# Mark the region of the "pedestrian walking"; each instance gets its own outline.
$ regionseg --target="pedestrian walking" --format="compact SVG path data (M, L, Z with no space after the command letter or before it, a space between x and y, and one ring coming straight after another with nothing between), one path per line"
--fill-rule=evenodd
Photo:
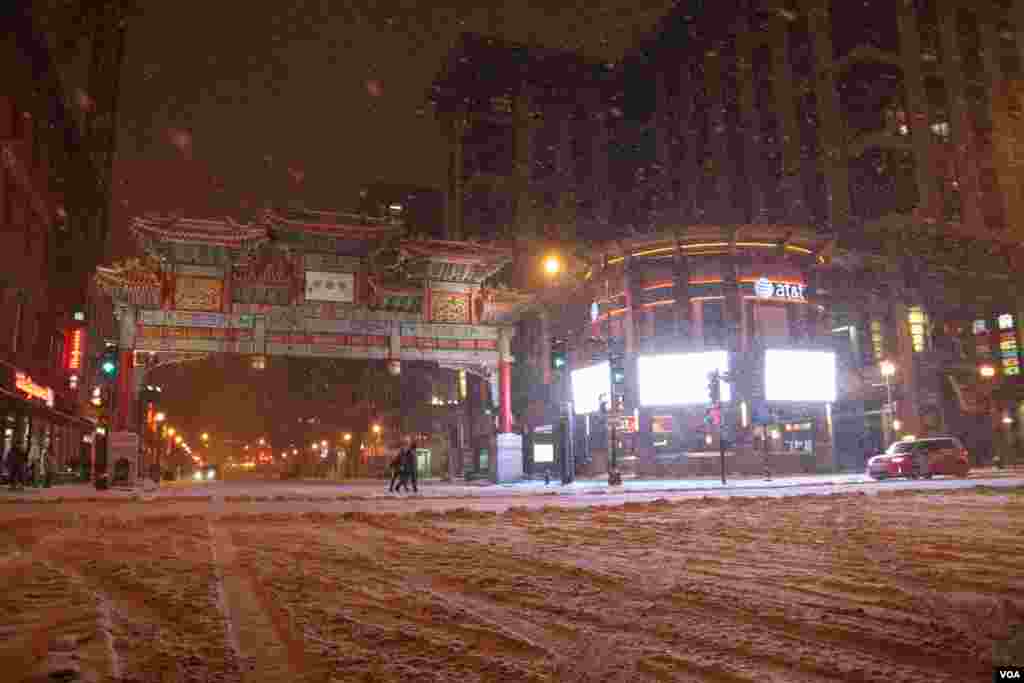
M34 459L28 466L26 482L29 486L36 487L37 485L36 479L37 477L37 463Z
M24 488L24 479L26 459L25 453L20 446L13 446L8 456L8 460L10 473L10 487L12 491Z
M417 478L416 443L411 441L411 439L407 439L407 446L401 454L402 462L402 481L400 487L404 482L407 492L410 481L412 485L413 493L418 493Z
M401 448L391 460L389 466L391 473L389 488L389 492L397 492L396 484L401 485L400 481L402 474L402 451Z

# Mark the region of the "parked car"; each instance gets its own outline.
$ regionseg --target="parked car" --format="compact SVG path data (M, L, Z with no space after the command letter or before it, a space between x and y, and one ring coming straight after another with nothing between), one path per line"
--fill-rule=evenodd
M943 436L895 442L884 453L868 459L867 474L877 480L893 477L904 477L915 478L919 475L929 479L934 475L948 475L958 477L966 477L970 469L969 452L956 437ZM921 457L919 472L914 470L914 457Z

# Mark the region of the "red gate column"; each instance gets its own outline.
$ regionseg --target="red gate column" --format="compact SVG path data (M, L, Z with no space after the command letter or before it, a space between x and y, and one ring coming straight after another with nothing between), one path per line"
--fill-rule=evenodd
M130 431L134 425L132 418L135 397L133 376L133 372L134 348L122 348L120 352L118 376L118 393L116 417L113 426L114 431Z
M511 359L510 343L511 331L504 328L499 331L499 362L498 366L499 376L500 407L499 414L499 433L512 433L511 392Z
M136 331L136 312L134 307L127 306L120 309L119 324L120 328L119 343L119 356L117 380L117 399L115 405L115 410L111 426L112 431L125 431L133 428L131 417L133 413L135 394L134 367L134 354Z

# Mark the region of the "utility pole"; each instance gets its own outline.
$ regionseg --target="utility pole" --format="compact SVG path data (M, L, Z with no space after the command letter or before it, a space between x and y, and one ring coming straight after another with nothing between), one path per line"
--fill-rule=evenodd
M708 374L708 388L711 405L711 416L713 422L717 422L719 439L719 446L721 481L724 486L726 483L726 466L725 459L726 447L724 425L724 419L721 408L721 383L723 379L721 373L716 369Z

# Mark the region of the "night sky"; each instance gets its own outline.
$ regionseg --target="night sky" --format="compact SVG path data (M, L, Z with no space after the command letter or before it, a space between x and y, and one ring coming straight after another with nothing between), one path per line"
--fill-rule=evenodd
M669 9L670 0L607 0L601 3L477 2L437 4L429 2L351 3L302 1L256 3L143 0L144 13L130 23L122 84L118 176L115 192L114 257L125 252L124 225L131 213L180 207L191 213L220 213L217 197L276 194L300 198L313 208L353 208L360 185L378 180L442 186L446 160L438 126L425 102L426 92L461 31L484 33L506 40L574 50L613 63Z
M530 3L469 2L441 7L428 2L365 4L314 2L244 3L150 0L143 15L129 25L121 94L119 154L115 166L111 261L133 254L135 248L127 229L130 217L146 211L184 210L189 215L222 215L242 201L301 199L311 208L354 209L361 185L378 180L442 187L446 161L439 128L425 102L429 86L462 31L477 32L512 41L573 50L613 63L668 10L669 0L616 0L602 4ZM153 380L165 383L168 414L190 433L202 429L249 439L267 430L259 397L288 391L267 372L259 376L226 360L212 359L198 367L169 368Z

